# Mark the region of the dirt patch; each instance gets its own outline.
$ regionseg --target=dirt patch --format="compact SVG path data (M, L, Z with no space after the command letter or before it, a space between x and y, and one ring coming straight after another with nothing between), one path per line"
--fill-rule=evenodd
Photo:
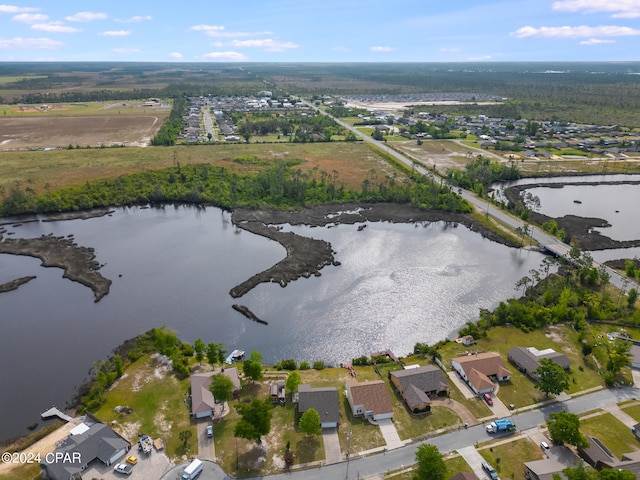
M162 122L155 116L115 115L102 115L98 116L81 116L11 117L0 118L0 140L3 150L16 150L46 148L53 148L73 146L101 146L139 144L144 140L149 139L156 133Z

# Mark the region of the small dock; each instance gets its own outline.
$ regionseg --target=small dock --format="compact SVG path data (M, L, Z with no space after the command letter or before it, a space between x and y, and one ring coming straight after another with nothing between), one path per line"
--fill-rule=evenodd
M385 351L376 352L371 354L371 357L378 356L376 357L384 356L388 357L391 360L396 363L400 364L402 363L395 355L391 350L383 350Z
M42 413L41 412L41 417L43 420L48 419L53 417L57 417L64 421L69 422L74 419L73 418L67 415L54 406Z

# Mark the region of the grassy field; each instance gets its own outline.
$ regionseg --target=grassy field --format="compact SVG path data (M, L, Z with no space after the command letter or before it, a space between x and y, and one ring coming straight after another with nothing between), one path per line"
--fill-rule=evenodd
M454 455L445 457L445 464L447 469L446 474L446 478L450 478L460 472L471 472L472 470L463 457L455 453ZM413 467L409 467L395 472L391 472L385 475L386 480L413 480Z
M637 421L640 422L640 403L635 402L637 401L632 401L632 404L627 405L623 405L619 406L623 409L623 411L629 415Z
M509 478L513 480L524 480L524 469L522 463L546 458L538 446L525 437L517 440L493 446L479 450L480 455L495 468L500 478Z
M122 174L173 166L177 164L210 163L241 173L264 167L233 162L235 158L245 155L254 155L268 160L299 159L303 162L297 168L310 175L319 175L323 171L332 176L337 176L337 183L344 183L348 188L359 189L364 178L383 178L388 175L393 176L395 172L382 156L366 145L359 142L344 143L311 143L208 145L165 147L84 149L39 151L0 152L0 188L7 190L17 183L24 187L29 186L37 192L42 192L49 188L54 189L62 186L83 184L93 179L106 178L115 178Z
M189 387L189 380L179 381L164 367L148 356L144 356L131 365L126 371L124 376L115 384L105 396L106 401L95 413L96 417L108 425L114 420L118 423L114 428L134 445L137 441L139 433L144 433L153 438L163 438L166 445L166 452L170 457L187 459L189 454L197 454L197 439L196 425L190 421L188 408L185 403L185 396ZM185 451L178 434L186 429L192 432L190 449ZM130 415L114 412L114 406L130 406L134 410Z
M640 450L640 447L635 437L627 427L613 415L609 413L604 413L601 415L595 415L580 420L580 429L583 434L597 437L601 442L605 444L610 451L619 458L624 453Z

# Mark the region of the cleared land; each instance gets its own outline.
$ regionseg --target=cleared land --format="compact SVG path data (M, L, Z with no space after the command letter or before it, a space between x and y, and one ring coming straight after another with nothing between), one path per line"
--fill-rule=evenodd
M121 148L39 151L0 152L0 188L4 187L7 191L17 183L26 183L37 192L69 185L83 184L88 181L101 178L114 178L126 173L140 172L145 170L197 163L209 163L221 166L240 173L249 172L264 168L262 164L242 163L233 160L243 156L255 155L260 159L272 161L298 159L303 162L296 168L309 175L318 175L324 171L339 183L343 183L349 188L360 188L364 178L376 178L381 181L387 176L397 175L400 182L402 177L377 153L368 146L359 142L332 143L245 144L134 148Z
M147 115L117 115L113 116L47 116L25 117L0 117L0 150L18 150L38 148L52 148L72 146L99 146L122 145L139 146L146 145L162 124L162 117Z

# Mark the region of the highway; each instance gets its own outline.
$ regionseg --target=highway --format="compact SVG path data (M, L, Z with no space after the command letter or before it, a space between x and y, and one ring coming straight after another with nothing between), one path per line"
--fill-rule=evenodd
M389 156L413 169L417 172L430 178L438 183L449 186L450 189L457 190L459 194L479 211L514 230L519 228L528 231L531 239L537 242L540 246L556 256L568 258L572 247L546 232L527 223L494 205L490 202L480 198L474 193L449 184L443 178L428 170L417 161L392 149L384 142L376 140L337 118L307 102L309 107L322 114L331 117L338 124L352 132L364 141L374 145ZM637 284L610 268L605 266L606 271L609 275L609 283L618 289L625 293L631 288L640 288ZM597 268L602 267L600 263L594 261L593 266Z

